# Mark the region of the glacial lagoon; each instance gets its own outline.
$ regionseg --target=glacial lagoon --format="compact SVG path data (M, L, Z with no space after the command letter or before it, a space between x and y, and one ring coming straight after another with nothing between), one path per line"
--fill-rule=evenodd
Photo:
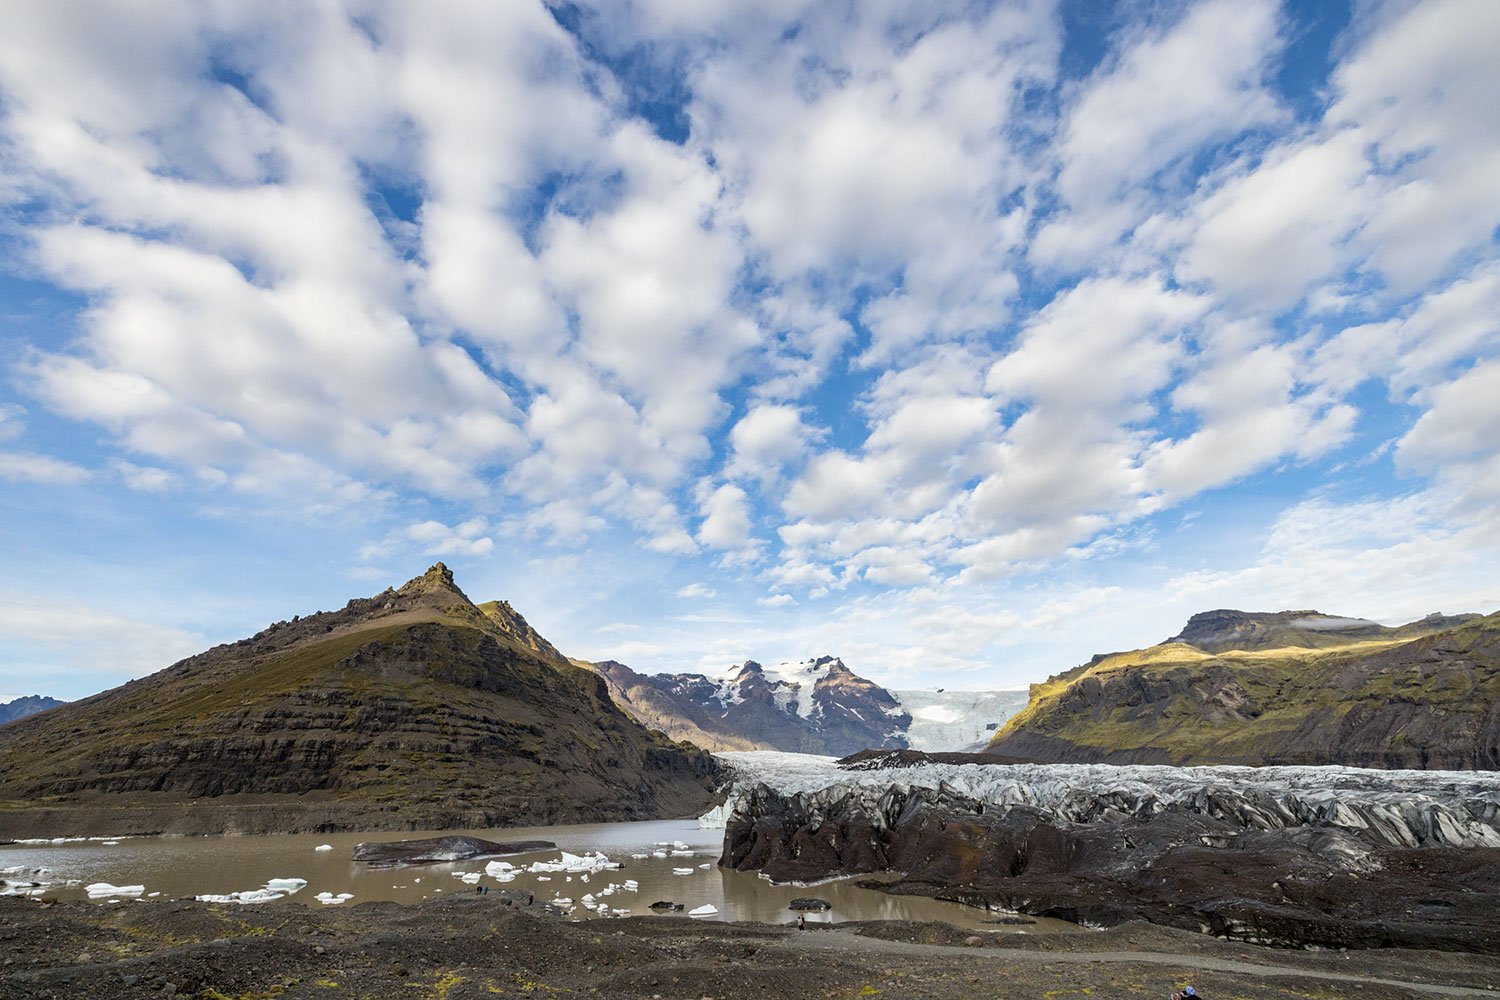
M868 875L809 886L773 885L756 874L718 869L722 830L701 828L696 819L485 830L214 837L149 837L0 845L0 877L13 883L34 880L44 885L33 891L43 898L89 899L85 887L102 883L120 887L143 886L140 896L97 896L98 905L133 905L133 899L173 899L251 891L265 887L272 879L305 879L305 888L261 906L321 905L319 899L348 894L343 906L378 900L412 902L455 894L476 894L476 885L532 893L538 906L558 897L574 900L570 919L602 919L580 903L584 896L633 916L651 916L650 903L665 899L684 905L680 915L707 905L718 911L708 919L789 923L797 916L786 908L794 898L814 896L834 904L829 911L805 914L808 921L894 920L939 921L970 929L1066 933L1080 928L1063 921L1042 919L1031 925L1008 926L992 923L1004 915L954 903L918 897L892 896L854 884ZM603 854L623 867L589 874L523 872L505 883L483 873L493 858L379 869L350 859L357 842L424 838L458 833L502 841L539 840L555 842L557 849L501 858L518 869L559 859L562 852ZM629 879L638 887L605 892L612 885L622 887ZM490 893L497 907L503 897Z

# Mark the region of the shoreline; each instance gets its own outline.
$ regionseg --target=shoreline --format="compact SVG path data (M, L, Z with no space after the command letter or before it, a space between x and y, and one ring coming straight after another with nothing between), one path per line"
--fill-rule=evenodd
M1262 1000L1292 996L1401 1000L1438 995L1500 997L1500 957L1393 949L1370 952L1292 952L1229 942L1137 922L1085 935L1029 936L1001 930L972 933L941 924L874 921L818 925L802 932L787 924L719 923L669 917L632 917L606 924L572 923L497 893L408 904L371 902L330 910L251 907L163 900L107 905L0 899L0 994L15 1000L87 995L96 1000L132 997L329 997L442 996L454 1000L502 995L576 997L853 998L879 995L939 1000L1077 995L1158 998L1193 981L1206 995Z

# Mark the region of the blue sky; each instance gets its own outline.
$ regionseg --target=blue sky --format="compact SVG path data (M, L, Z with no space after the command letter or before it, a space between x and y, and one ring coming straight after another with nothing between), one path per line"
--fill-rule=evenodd
M1486 0L1285 4L1253 0L1168 3L620 2L611 4L54 2L12 4L0 46L0 636L0 693L80 697L297 613L336 607L447 561L474 599L508 598L567 653L657 672L838 653L857 671L893 687L1019 687L1103 651L1159 642L1195 610L1307 608L1398 622L1430 612L1497 609L1500 544L1500 116L1500 6Z

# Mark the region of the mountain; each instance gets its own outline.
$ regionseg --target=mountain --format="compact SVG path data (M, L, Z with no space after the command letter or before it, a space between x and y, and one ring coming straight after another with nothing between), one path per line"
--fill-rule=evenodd
M717 679L694 673L645 675L613 660L592 665L606 679L617 702L646 726L715 751L772 750L842 756L868 748L914 748L926 750L959 750L983 743L996 727L1026 703L1020 692L892 692L852 672L838 657L825 657L766 666L750 660L732 667Z
M666 734L717 750L777 749L792 752L840 756L870 747L905 746L903 733L911 720L887 690L853 673L837 657L825 657L767 667L751 660L732 668L717 680L698 674L643 675L611 660L596 665L619 703L644 723L662 729Z
M1102 656L1032 687L1030 702L989 744L989 752L1044 762L1212 764L1340 764L1381 768L1500 769L1500 615L1433 616L1396 628L1309 611L1254 613L1224 610L1195 615L1179 635L1148 649Z
M648 731L616 707L600 677L569 662L504 601L474 606L441 562L400 588L350 602L344 609L276 623L252 638L207 650L141 680L0 728L0 837L161 832L191 833L478 827L638 819L697 814L710 804L717 765L709 755Z
M47 696L34 695L16 698L6 703L0 703L0 724L11 722L65 704L65 702Z

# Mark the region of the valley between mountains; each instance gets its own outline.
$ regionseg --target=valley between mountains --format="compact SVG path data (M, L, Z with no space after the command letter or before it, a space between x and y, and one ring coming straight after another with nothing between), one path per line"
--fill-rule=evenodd
M725 829L719 866L789 881L878 874L870 889L1108 926L1139 920L1239 941L1297 947L1407 947L1500 954L1500 615L1436 615L1395 628L1311 611L1203 613L1159 646L1101 656L1021 692L890 691L830 655L769 666L750 660L716 674L647 674L622 663L569 660L505 601L471 602L441 562L404 585L329 611L277 623L246 640L213 648L136 682L0 726L0 839L121 835L471 829L685 817Z

